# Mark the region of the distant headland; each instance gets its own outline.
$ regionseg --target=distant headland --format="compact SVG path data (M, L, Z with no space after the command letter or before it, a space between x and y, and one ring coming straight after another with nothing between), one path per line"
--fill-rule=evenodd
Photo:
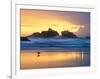
M59 35L59 33L57 31L50 28L46 31L42 31L40 34L40 32L36 32L32 34L29 36L25 37L21 37L21 40L24 41L28 41L28 38L55 38L57 37L60 38L58 37L63 38L77 38L77 37L74 33L67 30L61 32L61 35Z

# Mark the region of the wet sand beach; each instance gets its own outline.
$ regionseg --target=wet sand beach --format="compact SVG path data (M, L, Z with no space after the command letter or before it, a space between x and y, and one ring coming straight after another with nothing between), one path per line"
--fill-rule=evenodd
M47 68L53 68L68 67L74 67L89 66L90 64L90 54L88 53L77 51L60 51L56 52L58 51L54 52L46 51L41 51L38 55L37 51L31 50L21 50L20 58L21 58L20 62L21 64L20 68L23 69L32 69Z

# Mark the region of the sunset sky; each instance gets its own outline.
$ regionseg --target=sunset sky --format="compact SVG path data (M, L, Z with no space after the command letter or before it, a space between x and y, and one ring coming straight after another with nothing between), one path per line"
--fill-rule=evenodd
M30 35L35 32L40 32L46 30L48 30L48 28L51 28L59 32L60 35L61 33L61 31L66 30L68 30L75 33L76 35L80 37L89 36L90 34L90 13L88 12L81 12L65 11L59 11L47 10L43 10L27 9L21 9L20 12L21 16L20 20L21 24L21 36L26 36Z

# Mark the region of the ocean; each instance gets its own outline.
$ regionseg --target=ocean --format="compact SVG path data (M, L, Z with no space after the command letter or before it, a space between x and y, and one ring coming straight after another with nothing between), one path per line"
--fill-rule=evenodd
M76 39L71 38L67 39L69 38L43 38L45 39L41 38L30 38L29 40L31 41L21 41L21 50L49 50L47 51L52 50L50 51L55 50L55 51L58 50L63 50L61 51L68 50L76 50L74 49L79 50L85 49L83 50L91 48L90 47L90 39L88 39L82 38L84 39L80 38L74 38Z
M21 52L21 64L20 68L23 69L31 69L48 68L52 68L69 67L79 67L90 66L90 39L86 38L29 38L30 41L23 41L19 42L22 44L20 44ZM38 55L37 51L41 53Z

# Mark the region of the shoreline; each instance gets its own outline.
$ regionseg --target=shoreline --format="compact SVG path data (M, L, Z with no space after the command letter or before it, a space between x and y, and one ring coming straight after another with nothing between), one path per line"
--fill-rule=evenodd
M89 52L90 54L90 48L75 48L63 49L58 49L60 48L56 49L58 48L54 49L55 48L51 49L53 48L49 49L44 49L46 48L42 49L27 49L29 50L25 49L27 50L24 49L20 51L34 51L38 52L36 51L45 52L74 52L72 51L81 52Z

